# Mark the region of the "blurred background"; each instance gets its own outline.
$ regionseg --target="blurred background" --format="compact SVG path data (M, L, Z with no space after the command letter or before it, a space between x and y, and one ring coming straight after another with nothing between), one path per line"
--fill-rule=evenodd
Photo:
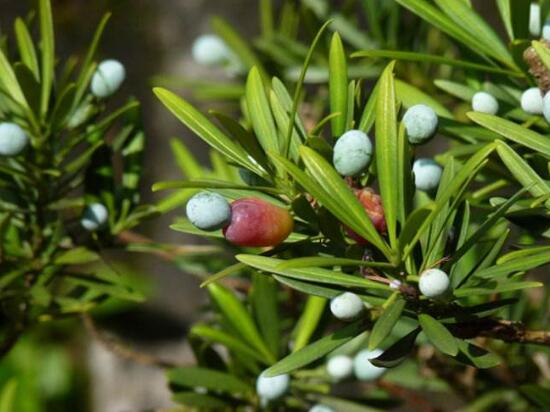
M200 315L204 297L197 279L178 270L171 264L156 258L137 254L112 257L125 270L134 271L151 291L149 301L138 307L114 307L95 314L98 330L86 329L78 319L38 328L19 343L13 351L0 365L0 387L12 376L20 377L18 412L66 411L91 412L138 412L152 410L168 410L172 405L161 368L143 365L113 353L126 351L116 345L121 342L145 356L142 363L168 362L182 364L191 362L185 340L188 325ZM206 148L199 139L192 137L161 105L152 94L153 79L160 75L205 79L217 77L222 74L198 65L191 59L191 46L198 35L210 32L209 19L212 15L224 16L245 38L258 32L257 0L53 0L58 53L63 59L72 54L83 55L103 14L110 10L113 14L102 43L100 58L116 58L126 65L128 78L120 95L121 100L132 93L142 102L145 125L148 137L142 193L146 203L159 199L149 190L154 182L180 178L172 157L169 142L172 137L181 138L206 163L207 156ZM195 241L169 229L174 216L184 212L178 209L138 229L147 237L165 242L182 244ZM0 32L11 33L14 17L26 15L35 5L33 0L0 0ZM481 7L487 7L487 1L479 1Z

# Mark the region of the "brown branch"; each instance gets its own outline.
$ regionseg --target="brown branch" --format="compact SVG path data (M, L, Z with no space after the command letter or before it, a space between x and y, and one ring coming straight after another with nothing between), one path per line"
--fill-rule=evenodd
M436 412L440 410L434 407L428 400L421 396L416 392L384 380L380 380L377 384L378 387L388 392L396 397L400 398L407 403L414 409L425 412Z
M505 320L491 319L481 319L483 320L459 323L449 326L455 336L465 339L469 339L477 337L484 337L501 340L510 343L514 343L533 344L545 346L550 346L550 331L532 330L528 330L523 323Z
M153 366L165 369L181 366L149 354L137 351L129 347L112 337L108 336L102 331L98 329L90 315L84 312L81 316L84 325L89 334L100 344L109 351L123 358L131 360L137 363L149 366Z

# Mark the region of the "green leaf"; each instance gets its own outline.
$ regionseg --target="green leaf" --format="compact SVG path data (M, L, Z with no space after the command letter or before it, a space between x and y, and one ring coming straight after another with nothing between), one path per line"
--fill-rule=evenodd
M171 149L176 161L176 163L184 177L186 177L190 179L203 177L202 176L204 172L202 168L186 145L179 139L175 138L171 138L170 143Z
M237 163L261 176L266 172L249 159L247 153L239 146L232 141L202 114L186 101L165 89L155 88L154 91L157 96L162 102L178 119L206 142L229 158L231 160Z
M479 124L497 133L505 138L538 152L550 158L550 146L547 138L535 132L508 120L503 119L493 115L476 112L471 112L467 114L470 119Z
M210 327L210 326L198 324L192 327L190 334L198 336L207 341L218 343L224 346L228 349L249 358L259 362L263 364L267 364L267 359L257 350L246 343L221 330Z
M435 0L435 2L441 9L448 16L459 26L465 30L468 30L469 35L476 39L479 45L482 45L487 54L506 64L510 67L515 67L512 56L500 38L483 18L476 13L473 8L469 7L464 2L453 0Z
M258 330L252 318L247 310L240 300L228 289L217 284L208 284L208 289L211 297L231 325L239 332L242 337L259 351L271 362L275 361L274 355L270 351L262 339Z
M550 263L550 253L546 250L540 253L529 254L522 257L516 257L512 260L507 260L503 263L488 267L475 273L475 276L481 278L486 278L503 277L515 272L526 272L537 267Z
M343 223L380 250L387 258L391 260L391 251L374 226L360 203L342 178L324 158L313 150L305 146L301 146L300 153L305 165L315 182L311 185L311 179L302 177L303 173L295 166L285 166L292 176L312 195ZM387 208L385 211L387 220L388 213Z
M393 74L395 62L391 62L381 76L378 97L376 120L376 158L377 174L387 227L391 245L395 248L397 244L396 228L397 230L398 200L404 198L403 176L398 173L399 152L397 124L396 95Z
M348 99L348 84L347 59L341 39L338 33L334 33L332 38L329 57L329 79L330 101L330 107L331 113L339 113L340 115L331 119L332 129L332 135L336 138L342 135L346 130L347 109Z
M376 322L369 337L368 348L372 350L378 347L392 331L397 322L400 318L407 302L403 298L399 297L397 291L395 294L390 297L384 306L385 308L381 315Z
M172 399L177 403L195 408L203 408L207 410L224 410L229 407L228 403L220 399L213 396L198 393L193 391L194 392L181 392L173 394Z
M35 47L33 41L26 24L20 17L15 20L14 28L18 47L22 62L30 69L37 81L40 79L40 71Z
M433 345L442 352L451 356L457 356L459 348L457 341L454 337L444 325L429 315L427 314L419 314L418 319L422 330Z
M99 260L99 256L94 252L84 247L77 247L61 253L56 256L54 260L54 264L61 265L77 265L89 263Z
M497 151L503 162L508 168L514 177L535 197L550 195L550 187L547 182L540 177L529 165L526 161L509 146L505 143L500 141L497 145ZM545 201L546 205L550 205L550 201Z
M545 285L540 282L522 282L513 280L508 282L497 283L493 281L486 282L486 284L472 287L465 287L458 289L453 292L454 296L458 298L465 298L475 296L494 295L494 294L511 292L526 289L542 287Z
M14 101L24 109L29 110L29 107L23 92L13 69L5 55L0 48L0 82L3 87Z
M420 332L420 328L416 328L393 344L380 355L376 358L369 361L374 365L381 367L392 368L397 366L406 360L406 359L411 353L414 347L417 337Z
M282 276L300 280L304 280L319 283L336 285L353 288L354 287L368 289L391 290L388 285L376 282L360 277L348 275L343 273L315 267L290 269L278 269L282 260L263 256L239 254L236 259L247 265L266 272L277 274Z
M41 113L43 117L47 114L55 75L55 46L53 22L50 0L39 0L40 31L41 35L42 62L41 81L42 86L41 101Z
M270 107L265 88L259 71L256 66L250 70L246 84L246 102L249 116L257 138L264 151L269 152L280 153L280 147L278 134Z
M360 51L356 52L351 55L352 58L375 58L380 57L395 60L421 62L430 63L472 70L518 77L524 77L523 72L507 70L496 67L451 58L443 56L423 53L388 50L368 50L366 51Z
M460 351L459 360L464 362L460 355L462 355L469 361L468 363L479 369L485 369L494 367L498 366L501 362L500 358L496 355L480 347L468 342L462 340L458 340L458 344Z
M444 187L440 186L441 192L437 194L437 199L434 205L434 209L424 221L411 241L405 249L403 254L405 257L409 255L418 241L450 199L458 194L462 190L464 185L470 180L485 163L487 158L495 149L495 144L489 144L470 157L467 161L449 183Z
M533 384L525 384L520 387L520 392L529 400L536 405L544 410L550 408L550 389Z
M368 134L374 124L376 116L376 111L378 99L378 95L380 86L380 81L379 79L375 86L372 90L364 109L360 120L358 129L363 131Z
M329 396L322 395L318 398L318 402L323 405L330 407L336 411L355 412L382 412L383 409L376 408L360 403L353 402L345 399Z
M550 70L550 51L549 51L547 46L541 42L539 41L534 41L533 40L532 45L547 70Z
M11 379L5 383L3 387L0 392L0 412L11 412L15 411L15 407L16 395L18 384L17 380Z
M279 349L281 340L280 335L280 323L278 313L279 313L277 296L278 290L276 281L264 275L256 273L253 275L252 292L252 302L257 323L264 340L275 357L278 358Z
M348 342L363 331L363 327L361 322L355 322L347 326L330 334L311 344L287 356L265 371L266 376L276 376L282 374L288 373L308 365L313 362L342 345Z
M252 392L252 388L234 375L200 367L184 367L167 370L167 377L170 384L192 388L201 387L214 391L225 392L229 394L248 394Z
M309 342L313 334L318 326L327 303L327 299L319 296L308 296L304 308L292 333L294 340L294 344L292 348L292 352L295 352L305 347Z

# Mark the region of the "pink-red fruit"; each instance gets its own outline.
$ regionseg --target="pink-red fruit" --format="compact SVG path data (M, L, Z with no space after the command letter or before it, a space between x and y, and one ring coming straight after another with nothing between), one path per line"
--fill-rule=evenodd
M354 189L354 194L363 206L366 212L374 226L379 233L385 233L387 229L381 197L369 188L364 188L362 189ZM347 232L349 236L360 244L364 245L368 243L367 241L347 227Z
M287 210L257 198L244 198L236 201L231 204L231 219L230 223L223 231L225 238L234 245L249 247L264 247L275 246L281 243L289 236L293 229L294 223L290 214Z

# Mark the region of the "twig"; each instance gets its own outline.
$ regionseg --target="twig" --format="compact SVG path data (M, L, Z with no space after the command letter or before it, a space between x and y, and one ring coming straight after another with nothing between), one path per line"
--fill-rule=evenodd
M532 330L528 330L523 323L505 320L493 319L483 319L478 321L472 321L465 323L459 323L454 325L450 325L450 328L455 335L464 339L479 337L484 337L501 340L510 343L516 343L533 344L545 346L550 346L550 331Z
M81 317L84 325L89 334L99 343L109 351L119 356L147 366L154 366L166 369L181 366L169 361L164 360L152 355L137 351L129 347L117 340L108 336L97 328L92 318L89 314L85 313L81 315Z
M393 395L402 399L415 409L425 412L435 412L440 410L435 408L428 400L420 396L415 392L402 387L395 384L387 381L382 380L378 382L378 386Z

